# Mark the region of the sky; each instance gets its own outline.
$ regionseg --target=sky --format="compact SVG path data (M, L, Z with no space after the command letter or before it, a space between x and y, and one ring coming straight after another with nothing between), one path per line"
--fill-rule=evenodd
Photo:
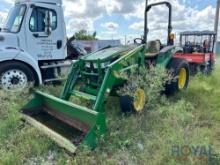
M145 0L63 0L63 4L67 33L68 36L72 36L77 30L84 29L91 33L95 32L96 30L98 39L119 39L123 42L129 42L133 41L134 38L140 38L144 32L144 18ZM179 33L183 31L206 30L214 30L214 22L216 6L216 0L167 0L173 5L173 32L178 36ZM165 6L160 6L152 9L149 13L148 19L149 25L149 38L165 40L167 36L167 27L168 11ZM0 9L0 25L3 25L8 12L14 3L14 0L1 0ZM149 4L162 1L164 0L149 0Z

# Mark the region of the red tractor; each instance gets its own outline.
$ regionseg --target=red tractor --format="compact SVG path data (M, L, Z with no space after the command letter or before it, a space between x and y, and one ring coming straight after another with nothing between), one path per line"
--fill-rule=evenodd
M213 71L215 62L215 58L214 47L216 40L216 33L212 31L194 31L190 32L186 31L188 32L182 32L180 35L180 45L183 49L183 51L175 54L175 58L179 58L187 60L189 62L191 74L195 74L201 71L201 72L205 74L209 74Z

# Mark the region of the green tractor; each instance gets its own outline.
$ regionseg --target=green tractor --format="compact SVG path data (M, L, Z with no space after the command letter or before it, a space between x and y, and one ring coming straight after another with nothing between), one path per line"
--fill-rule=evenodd
M21 110L24 119L47 135L62 147L73 153L77 148L80 143L87 145L92 148L96 147L100 139L104 137L107 130L105 116L105 102L110 94L120 85L126 82L120 78L119 74L136 68L145 67L149 65L160 66L172 71L174 77L177 77L176 80L166 85L166 93L174 93L186 89L189 82L189 66L186 60L174 58L174 54L182 49L173 46L173 39L171 22L172 14L172 7L170 3L166 2L162 2L146 6L145 17L145 31L143 39L135 39L135 44L126 46L113 47L104 49L87 55L81 58L71 66L70 72L59 98L37 91L35 97L25 106ZM167 45L162 45L157 41L151 41L147 42L147 36L148 32L147 19L148 13L153 6L157 6L159 5L166 5L169 9L169 15L168 34ZM142 89L138 89L134 94L138 97L134 100L130 100L125 98L121 99L121 107L122 111L126 111L127 105L131 105L132 109L139 112L143 110L145 94ZM81 98L87 100L91 103L90 107L74 104L70 100L76 98ZM136 43L140 40L140 44Z

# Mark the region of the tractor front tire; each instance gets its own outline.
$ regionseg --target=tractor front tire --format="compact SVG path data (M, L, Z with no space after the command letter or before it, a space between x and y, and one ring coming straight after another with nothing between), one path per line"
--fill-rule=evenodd
M130 112L142 112L144 110L146 99L145 91L142 89L138 88L134 93L134 97L128 96L129 95L121 96L120 98L120 102L121 110L123 113Z
M121 96L119 100L120 104L121 112L124 113L129 113L134 112L134 108L133 104L134 100L131 96L125 95L126 96Z
M184 90L188 88L190 76L190 72L189 65L187 61L183 59L173 58L170 62L167 67L168 71L172 74L172 78L171 82L167 82L166 86L165 87L165 92L167 95L171 95L179 91L180 91Z

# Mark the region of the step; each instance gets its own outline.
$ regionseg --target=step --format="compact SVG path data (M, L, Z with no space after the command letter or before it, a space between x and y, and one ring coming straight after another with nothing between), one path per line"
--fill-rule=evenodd
M99 74L98 73L94 73L82 72L83 75L90 76L97 76L98 78Z
M48 69L52 68L65 67L70 67L72 63L70 62L64 62L66 63L61 63L49 65L45 65L40 67L42 69Z
M44 82L45 83L57 81L65 81L67 79L65 78L54 78L50 79L45 79Z
M70 93L74 96L75 96L88 100L96 101L96 99L97 97L93 95L88 94L83 92L77 91L73 91Z

